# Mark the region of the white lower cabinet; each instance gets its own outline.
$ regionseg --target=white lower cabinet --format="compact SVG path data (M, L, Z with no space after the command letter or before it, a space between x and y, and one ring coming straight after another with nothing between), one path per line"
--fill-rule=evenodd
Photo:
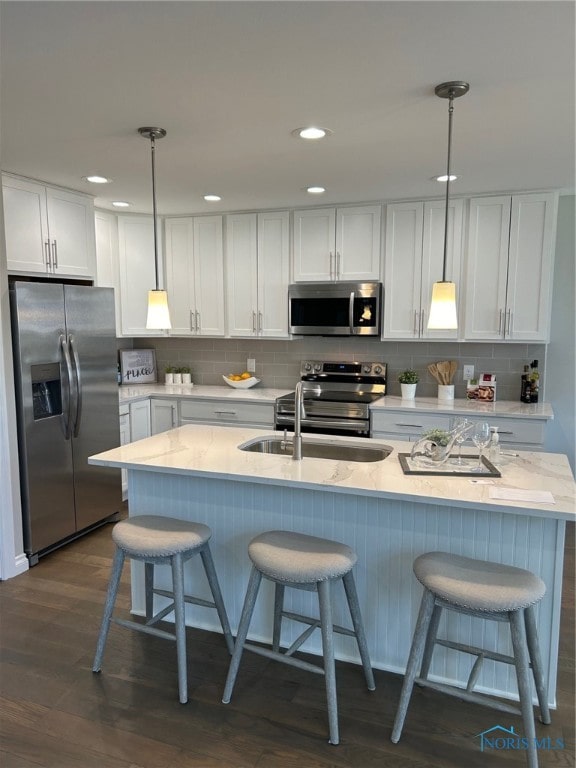
M130 442L143 439L151 435L150 402L148 399L129 403L130 427Z
M453 427L456 416L441 414L422 413L412 410L375 410L371 411L371 437L378 439L417 441L425 431L435 428L449 431ZM477 416L461 412L458 416L464 416L473 423L487 421L491 427L497 427L500 438L500 444L505 447L531 451L543 450L546 424L546 420L515 417L495 417L488 414ZM474 448L469 438L464 446Z
M175 399L171 400L156 398L151 398L150 403L151 429L151 435L163 432L178 426L178 400Z
M124 445L131 442L129 407L128 405L122 405L119 412L120 418L120 445ZM127 499L127 492L128 488L127 479L127 470L121 470L122 492L122 499L123 501Z
M250 427L264 427L274 429L274 403L245 403L203 399L199 400L181 399L180 404L180 424L192 423L213 424L220 424Z

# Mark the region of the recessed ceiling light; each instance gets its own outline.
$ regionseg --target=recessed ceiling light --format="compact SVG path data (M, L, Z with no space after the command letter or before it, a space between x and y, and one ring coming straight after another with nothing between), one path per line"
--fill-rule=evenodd
M447 174L445 174L435 177L434 176L434 180L441 182L454 181L460 177L451 174L449 178L449 180Z
M128 202L124 201L113 201L112 204L114 206L120 208L130 207L132 204Z
M89 176L81 177L86 181L97 184L104 184L109 183L113 180L102 176L94 175Z
M217 202L221 200L221 197L217 195L211 194L207 194L209 195L204 195L204 200L208 202Z
M309 186L306 191L311 194L321 194L325 192L327 190L323 187L319 186Z
M297 136L303 139L314 140L320 139L325 137L333 133L330 129L319 127L311 126L309 127L299 128L292 131L292 134Z

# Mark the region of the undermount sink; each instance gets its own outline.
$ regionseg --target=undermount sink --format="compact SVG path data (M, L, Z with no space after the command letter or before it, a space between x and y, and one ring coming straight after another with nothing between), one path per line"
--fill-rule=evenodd
M376 445L360 445L348 442L327 443L312 439L302 439L302 456L306 458L320 458L344 461L365 462L375 462L384 460L393 450L390 446ZM253 439L237 447L243 451L254 452L288 456L292 456L293 448L292 441L277 437L266 437Z

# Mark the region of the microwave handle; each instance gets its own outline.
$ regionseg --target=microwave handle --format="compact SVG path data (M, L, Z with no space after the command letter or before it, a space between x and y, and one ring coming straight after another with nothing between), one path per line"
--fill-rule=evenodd
M350 333L354 335L354 329L353 325L354 321L354 308L355 294L353 291L350 293L349 306L349 321Z

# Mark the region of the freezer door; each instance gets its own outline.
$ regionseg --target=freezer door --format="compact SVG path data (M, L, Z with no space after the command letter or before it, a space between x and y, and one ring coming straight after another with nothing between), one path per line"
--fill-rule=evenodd
M25 551L30 556L73 534L76 529L74 504L73 471L71 440L65 438L69 400L68 379L62 353L62 341L65 337L65 321L62 285L18 282L10 291L18 421L20 474L23 505L23 523Z
M114 295L112 289L64 285L67 336L72 364L74 385L72 397L71 419L77 530L81 530L117 512L121 503L121 478L119 469L97 467L88 464L88 456L120 446L118 403L117 366Z

